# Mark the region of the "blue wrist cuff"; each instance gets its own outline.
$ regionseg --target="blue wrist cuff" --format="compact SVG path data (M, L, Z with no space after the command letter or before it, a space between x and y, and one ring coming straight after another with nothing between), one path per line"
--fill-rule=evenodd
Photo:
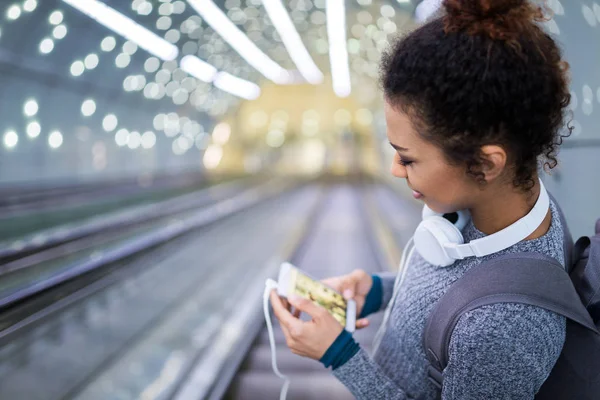
M378 275L372 275L373 283L371 288L365 300L365 303L361 312L358 318L363 318L371 314L380 310L382 304L383 294L383 288L382 284L381 279Z
M359 344L354 339L351 333L344 329L328 349L319 361L327 368L331 365L333 370L343 365L355 355L360 348Z

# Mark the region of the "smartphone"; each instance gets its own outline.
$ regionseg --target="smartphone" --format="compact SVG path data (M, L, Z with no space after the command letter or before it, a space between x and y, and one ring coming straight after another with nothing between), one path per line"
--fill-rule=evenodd
M314 303L326 309L343 327L350 332L354 332L356 321L356 304L354 300L347 300L339 293L332 288L313 278L290 263L285 262L281 265L278 280L278 294L282 297L288 297L293 294L309 299Z

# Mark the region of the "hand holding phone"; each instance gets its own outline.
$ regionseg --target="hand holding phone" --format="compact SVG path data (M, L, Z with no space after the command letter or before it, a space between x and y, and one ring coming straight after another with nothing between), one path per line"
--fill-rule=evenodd
M281 265L278 282L278 294L283 297L287 298L292 295L303 297L324 308L346 329L350 332L355 332L357 309L355 300L347 300L338 292L331 287L311 277L299 269L288 263L284 263Z
M364 270L357 269L348 274L327 278L322 280L323 283L331 287L338 292L342 294L345 299L352 299L356 301L356 314L358 318L363 309L367 296L371 289L373 284L372 276ZM361 318L356 321L356 329L366 328L369 324L368 318Z

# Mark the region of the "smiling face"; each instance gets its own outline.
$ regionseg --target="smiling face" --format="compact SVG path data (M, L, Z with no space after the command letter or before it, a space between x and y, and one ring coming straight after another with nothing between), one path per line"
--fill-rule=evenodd
M415 130L407 114L385 102L385 114L387 125L387 135L390 143L396 151L391 170L393 176L406 179L408 185L412 190L415 197L422 200L434 211L444 213L470 208L472 204L476 204L481 192L479 184L470 176L466 172L466 166L458 166L449 164L441 149L421 137Z

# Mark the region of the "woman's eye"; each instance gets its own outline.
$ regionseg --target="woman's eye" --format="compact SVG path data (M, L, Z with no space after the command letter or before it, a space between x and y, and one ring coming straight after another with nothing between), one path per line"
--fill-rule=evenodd
M407 166L411 165L413 163L412 161L404 160L401 158L400 157L398 163L401 165L406 167Z

